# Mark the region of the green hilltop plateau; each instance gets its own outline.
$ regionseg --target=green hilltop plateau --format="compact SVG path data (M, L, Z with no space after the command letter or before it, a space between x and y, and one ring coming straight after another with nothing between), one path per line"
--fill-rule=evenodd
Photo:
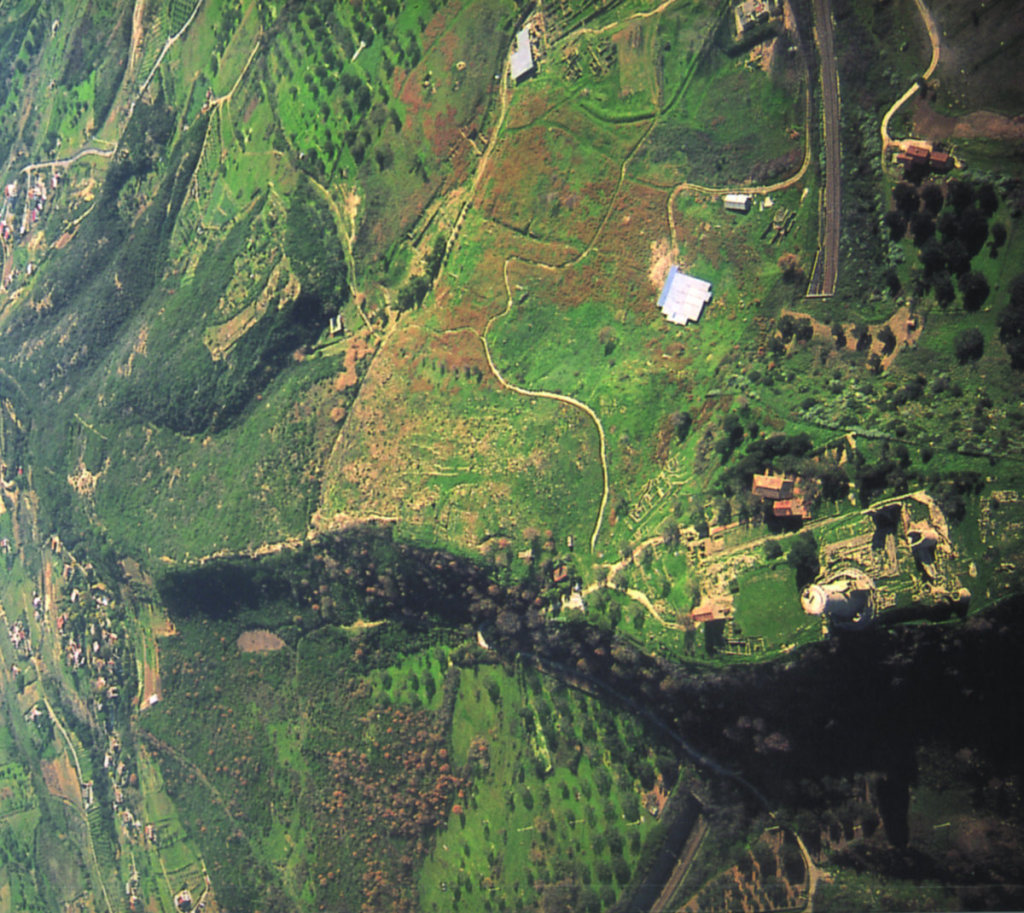
M1024 594L1024 91L1024 5L1018 0L343 0L2 0L0 17L0 913L390 911L720 913L763 911L1020 909L1024 901L1019 602Z

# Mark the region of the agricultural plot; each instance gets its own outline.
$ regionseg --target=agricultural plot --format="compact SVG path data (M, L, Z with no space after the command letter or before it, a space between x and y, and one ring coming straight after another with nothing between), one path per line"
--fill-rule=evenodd
M653 791L662 778L658 770L658 743L637 724L604 716L596 702L539 677L537 671L481 666L464 672L456 701L451 759L474 770L473 786L453 809L420 875L420 901L423 911L456 909L465 899L514 896L528 903L541 903L569 887L574 909L606 909L631 879L632 863L657 821L648 806L661 810Z

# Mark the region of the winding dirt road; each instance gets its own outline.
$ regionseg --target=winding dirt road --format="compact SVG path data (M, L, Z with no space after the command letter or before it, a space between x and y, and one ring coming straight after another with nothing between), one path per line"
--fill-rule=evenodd
M931 12L922 0L915 0L915 2L928 34L932 49L931 59L929 65L920 78L926 82L932 75L937 67L940 56L940 33L936 22ZM891 139L888 128L892 117L903 105L919 91L921 83L917 79L886 112L881 123L881 147L882 163L884 168L886 157L886 152L892 145L900 145Z
M593 422L598 432L603 484L602 496L593 532L590 541L590 550L594 550L600 531L609 496L609 477L607 461L606 436L600 419L591 407L581 401L566 395L544 391L527 389L512 383L504 378L494 362L487 337L494 322L508 315L513 303L509 274L510 259L506 259L504 266L504 281L507 295L506 308L489 320L482 334L477 334L482 344L489 368L500 385L512 392L528 397L554 400L583 411Z

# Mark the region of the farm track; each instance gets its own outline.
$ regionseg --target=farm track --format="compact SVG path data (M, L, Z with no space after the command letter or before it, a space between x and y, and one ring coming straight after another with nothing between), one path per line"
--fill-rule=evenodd
M939 62L941 48L939 28L930 10L922 0L914 0L927 31L932 50L930 63L922 75L921 79L926 81L932 76ZM884 169L886 153L888 148L899 143L891 138L888 128L891 119L900 108L920 90L920 84L916 79L911 86L886 112L881 123L881 148L882 164Z
M602 33L619 27L634 20L640 20L658 15L677 2L677 0L665 0L659 6L651 10L634 13L624 19L614 21L598 28L582 26L562 37L559 41L565 41L581 35L593 35Z
M532 398L548 399L560 402L583 411L593 422L598 432L602 475L602 496L590 543L591 551L595 550L609 496L609 476L607 458L606 438L602 422L594 410L587 404L572 397L557 393L523 388L505 379L494 362L487 337L494 323L510 313L513 304L512 293L509 277L509 267L513 259L507 258L504 265L504 281L507 295L506 308L500 313L493 316L488 320L483 333L473 331L481 341L489 368L500 385L512 392Z

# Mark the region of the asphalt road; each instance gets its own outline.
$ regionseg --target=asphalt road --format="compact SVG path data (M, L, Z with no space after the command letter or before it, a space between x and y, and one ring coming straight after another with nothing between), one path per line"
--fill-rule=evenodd
M820 286L810 292L826 297L834 294L838 272L840 221L840 167L841 161L840 138L840 102L832 19L829 0L814 0L814 12L820 64L824 131L825 172L824 181L824 211L825 223L821 252Z

